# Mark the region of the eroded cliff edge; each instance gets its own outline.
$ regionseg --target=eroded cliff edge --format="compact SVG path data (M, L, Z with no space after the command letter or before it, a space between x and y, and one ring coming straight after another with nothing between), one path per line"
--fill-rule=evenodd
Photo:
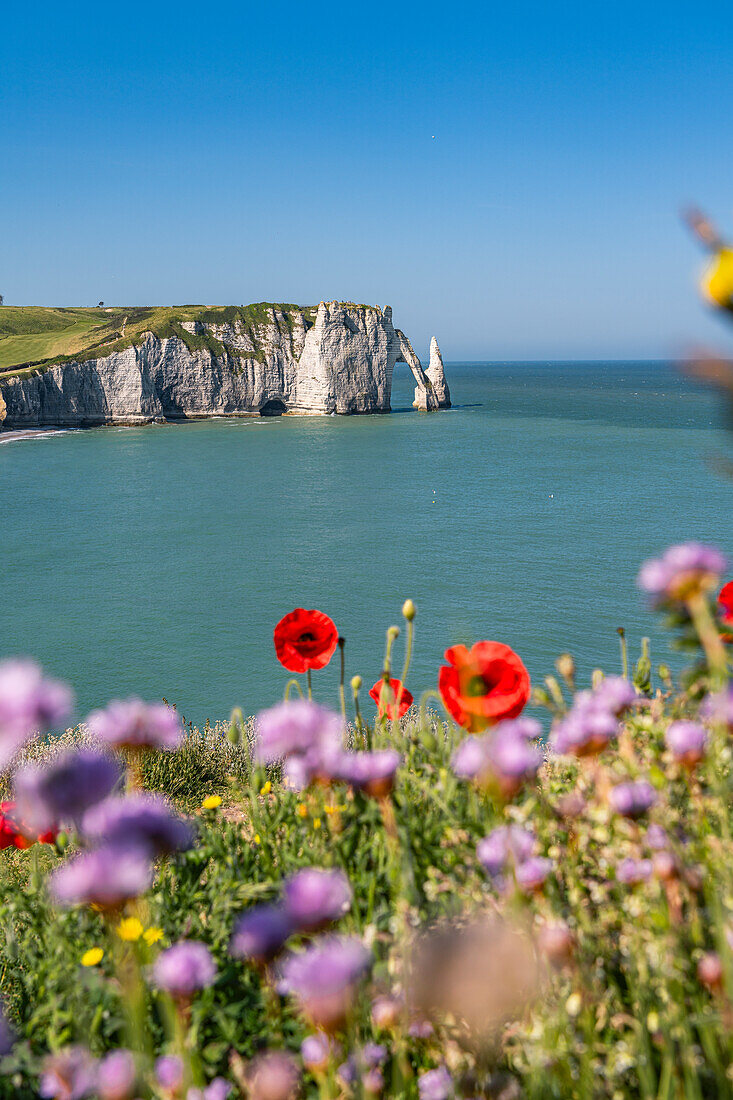
M407 337L392 324L392 309L321 302L317 310L266 307L255 324L246 324L236 311L222 311L222 319L182 320L170 336L144 332L129 346L93 357L32 366L0 379L0 426L5 428L86 427L107 424L140 424L162 419L290 413L317 414L348 414L389 412L395 363L406 361L415 379L415 408L426 411L450 407L450 397L437 344L433 341L428 371L424 370Z

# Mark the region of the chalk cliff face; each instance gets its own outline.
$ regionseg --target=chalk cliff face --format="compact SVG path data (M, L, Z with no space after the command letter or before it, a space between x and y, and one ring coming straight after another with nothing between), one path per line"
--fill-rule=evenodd
M181 326L192 338L190 347L179 335L161 338L147 332L138 344L107 356L80 362L68 362L0 382L0 425L7 428L46 426L90 426L113 423L136 424L162 419L289 413L317 414L389 412L394 363L406 361L416 381L414 407L425 411L451 406L437 343L427 373L404 334L393 326L391 309L320 303L313 323L302 311L282 312L273 308L255 330L237 323L183 322ZM213 338L216 350L195 343L202 336Z

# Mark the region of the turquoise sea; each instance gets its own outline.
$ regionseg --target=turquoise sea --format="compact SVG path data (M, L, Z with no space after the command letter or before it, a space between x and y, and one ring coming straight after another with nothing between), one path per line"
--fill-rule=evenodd
M642 634L651 634L656 661L672 656L634 584L639 562L674 541L702 537L733 551L733 483L715 470L715 458L729 446L718 399L660 363L453 363L445 367L455 408L426 417L411 410L412 389L406 368L396 377L392 416L225 420L147 427L72 432L0 442L0 524L3 570L0 657L28 653L75 686L80 714L114 696L165 697L195 722L226 717L235 703L249 713L278 699L286 677L273 656L272 627L293 606L317 607L331 614L347 641L347 676L360 672L367 688L379 676L385 633L408 595L417 603L416 654L409 683L415 693L433 686L444 647L493 637L517 648L536 680L551 671L555 655L569 649L586 677L595 664L619 668L617 626L625 625L634 651ZM336 658L331 669L315 676L316 695L336 705Z

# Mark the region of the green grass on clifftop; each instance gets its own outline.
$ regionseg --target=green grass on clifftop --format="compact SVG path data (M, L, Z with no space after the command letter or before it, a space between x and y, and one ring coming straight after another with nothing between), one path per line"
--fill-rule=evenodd
M245 306L213 306L80 308L18 307L0 307L0 381L16 376L22 377L56 364L71 361L85 361L108 355L141 343L145 333L150 332L160 338L178 336L192 350L205 348L218 355L228 352L241 356L243 352L227 347L210 332L192 334L183 327L183 322L203 322L209 325L239 322L249 334L255 349L252 358L262 358L257 331L268 322L272 309L284 317L288 332L292 335L294 314L303 312L308 327L315 321L316 307L303 307L286 303L258 303Z

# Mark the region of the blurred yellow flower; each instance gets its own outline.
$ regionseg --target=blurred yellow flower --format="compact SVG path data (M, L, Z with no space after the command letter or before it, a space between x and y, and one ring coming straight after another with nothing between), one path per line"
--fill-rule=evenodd
M726 248L721 248L713 256L701 280L701 288L704 295L715 304L724 308L729 307L733 296L733 250Z
M303 803L299 803L297 807L296 811L299 817L303 818L307 817L308 813L307 806Z
M129 917L121 920L116 929L117 933L122 940L129 942L137 941L143 933L143 926L140 920L136 917Z
M271 791L272 787L271 781L267 780L260 790L260 794L264 796L268 795Z
M148 945L152 945L161 940L163 936L163 930L158 927L152 926L144 931L143 938Z
M81 964L86 967L96 966L102 959L104 955L103 948L96 947L88 950L81 956Z
M259 834L255 834L254 838L254 842L257 846L261 844L261 839Z
M222 803L222 797L218 795L211 795L204 799L202 805L202 809L211 810L218 808Z
M582 1009L582 998L579 992L573 992L568 998L565 1005L566 1011L571 1018L577 1017L580 1013Z
M320 829L321 825L321 818L317 817L313 819L313 826L315 830Z

